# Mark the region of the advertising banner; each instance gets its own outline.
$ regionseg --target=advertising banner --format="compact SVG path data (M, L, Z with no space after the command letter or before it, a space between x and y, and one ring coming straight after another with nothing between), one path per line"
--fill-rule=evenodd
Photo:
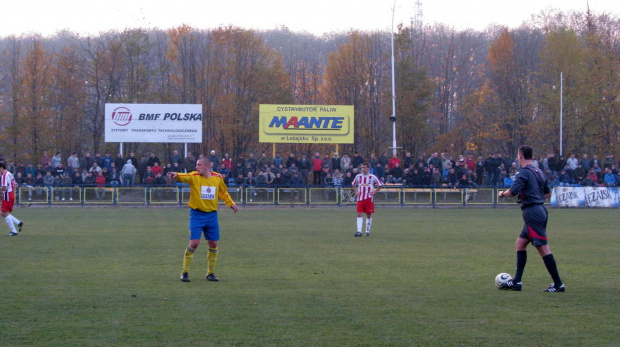
M552 206L567 207L619 207L619 201L618 188L598 187L582 187L560 186L553 188L550 202Z
M198 104L105 104L105 142L146 142L169 143L202 143L202 105Z
M591 207L618 207L618 188L598 187L584 187L585 192L585 196L586 206Z
M288 105L260 104L259 109L259 142L280 143L354 143L354 107L339 105Z
M550 203L552 206L569 207L585 207L585 192L583 187L560 186L552 188L552 195L550 199Z

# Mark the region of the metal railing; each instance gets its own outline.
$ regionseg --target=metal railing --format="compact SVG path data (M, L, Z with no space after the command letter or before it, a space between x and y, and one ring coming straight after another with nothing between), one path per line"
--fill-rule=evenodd
M173 186L136 186L132 187L110 186L99 187L87 186L53 187L35 187L19 186L15 197L17 205L79 206L104 205L121 206L185 206L189 200L189 187L185 185ZM405 187L398 185L385 185L374 197L375 205L396 206L405 207L409 206L442 207L462 207L473 206L482 207L517 206L515 198L497 199L498 188L492 187L465 188L427 187ZM248 206L290 205L295 206L312 205L343 206L356 204L356 198L352 188L309 186L296 187L260 186L230 186L229 192L234 201L239 205Z

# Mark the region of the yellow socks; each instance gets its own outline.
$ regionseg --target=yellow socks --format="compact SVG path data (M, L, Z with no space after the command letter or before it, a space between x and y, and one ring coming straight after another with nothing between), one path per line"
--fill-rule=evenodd
M188 273L189 271L189 266L192 260L194 255L195 249L190 249L192 248L187 247L184 253L183 266L182 274L183 273Z
M217 260L217 252L218 252L217 248L208 248L207 258L208 264L208 268L207 275L211 274L215 271L214 270Z
M207 275L213 273L217 260L217 255L218 251L217 248L208 248L207 256L207 260L208 266ZM194 256L195 250L191 248L187 247L184 253L183 266L182 273L188 273L190 264L192 261Z

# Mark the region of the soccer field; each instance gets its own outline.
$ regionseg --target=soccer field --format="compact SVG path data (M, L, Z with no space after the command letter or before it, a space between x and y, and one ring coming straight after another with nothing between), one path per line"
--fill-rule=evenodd
M356 214L352 208L296 208L242 209L235 215L228 209L220 210L221 238L216 272L221 282L206 282L206 241L200 244L190 270L190 284L179 281L183 251L187 243L187 208L16 208L14 215L26 222L21 236L0 238L0 284L3 292L0 302L0 346L181 346L185 345L234 346L420 346L459 345L591 346L620 344L620 212L616 209L550 209L549 241L568 291L564 293L542 293L551 281L543 263L533 247L529 249L522 293L496 290L493 277L500 272L514 273L515 259L514 242L522 225L519 209L378 209L374 217L371 237L354 238Z

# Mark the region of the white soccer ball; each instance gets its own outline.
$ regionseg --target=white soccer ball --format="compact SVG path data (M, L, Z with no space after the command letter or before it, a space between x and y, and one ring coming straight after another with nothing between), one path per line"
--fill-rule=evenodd
M502 289L502 285L505 284L512 279L511 275L507 273L501 273L497 275L495 279L495 284L498 289Z

